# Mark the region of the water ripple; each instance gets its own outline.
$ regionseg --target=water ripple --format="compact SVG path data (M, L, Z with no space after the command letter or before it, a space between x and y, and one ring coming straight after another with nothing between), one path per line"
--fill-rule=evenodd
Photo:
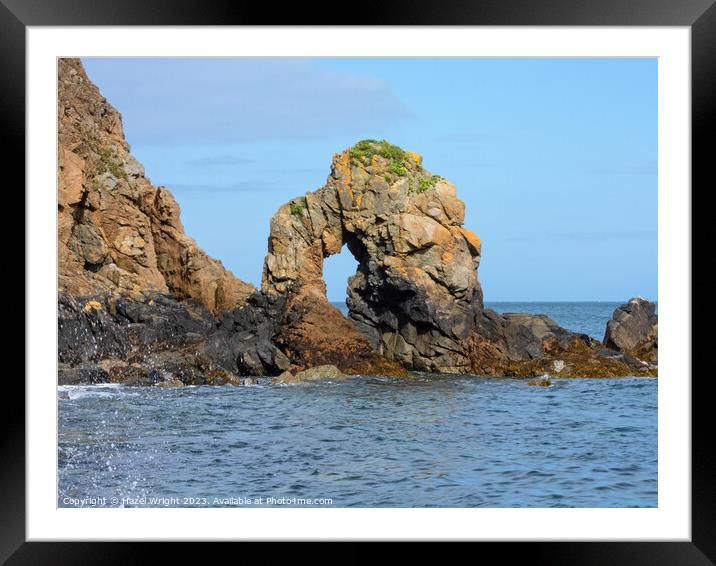
M354 378L342 384L318 384L306 387L201 387L174 389L104 386L59 387L59 506L68 506L66 497L129 497L125 506L154 506L140 497L206 498L209 507L214 497L267 497L331 498L333 507L648 507L657 505L657 380L631 378L615 380L558 379L550 391L525 385L525 380L453 377L421 378L405 381L374 377ZM193 506L183 501L169 506Z

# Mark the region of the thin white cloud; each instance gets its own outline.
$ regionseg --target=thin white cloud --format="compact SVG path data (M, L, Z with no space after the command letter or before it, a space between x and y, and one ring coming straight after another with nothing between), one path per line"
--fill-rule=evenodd
M363 135L369 131L400 123L413 115L397 97L386 82L369 76L361 76L325 69L306 59L271 59L227 58L222 59L88 59L84 61L89 76L122 112L128 137L137 143L153 144L249 142L262 140L319 138L328 135Z

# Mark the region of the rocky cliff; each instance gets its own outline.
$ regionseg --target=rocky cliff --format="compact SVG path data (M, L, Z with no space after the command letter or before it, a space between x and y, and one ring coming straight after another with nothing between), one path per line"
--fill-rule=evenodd
M205 254L184 231L177 202L166 188L153 186L146 176L142 165L132 156L123 132L121 117L88 78L79 59L58 60L58 281L59 295L58 314L60 375L62 382L119 381L138 383L162 382L167 375L178 376L185 383L236 381L238 374L258 375L277 374L290 368L297 370L326 363L338 363L345 371L405 375L405 368L376 354L370 344L332 307L320 315L307 296L306 301L263 295ZM317 325L330 336L332 349L321 343L320 335L314 332ZM296 315L309 307L314 317ZM292 355L293 365L281 349Z
M404 376L410 370L502 376L534 376L546 373L568 376L655 375L655 336L650 335L653 310L628 307L624 315L616 313L604 343L562 328L545 315L499 314L484 307L477 272L482 252L480 239L464 226L464 206L451 182L424 169L420 156L384 141L364 140L334 156L325 186L283 204L272 218L260 292L235 277L206 254L183 232L177 203L167 189L153 186L129 149L122 130L121 116L89 81L78 60L62 59L59 63L58 239L59 243L58 341L61 383L114 382L137 384L241 383L240 376L282 375L282 382L293 382L304 369L324 367L316 375L341 373ZM349 316L345 318L326 298L322 261L347 246L359 265L347 284ZM652 339L648 362L639 359Z
M58 231L59 291L70 295L86 296L104 293L140 298L154 292L169 294L178 299L194 298L215 314L243 303L254 288L234 276L217 261L206 255L184 231L177 202L166 188L153 186L145 176L143 167L131 154L123 132L121 115L107 101L90 81L78 59L58 59Z

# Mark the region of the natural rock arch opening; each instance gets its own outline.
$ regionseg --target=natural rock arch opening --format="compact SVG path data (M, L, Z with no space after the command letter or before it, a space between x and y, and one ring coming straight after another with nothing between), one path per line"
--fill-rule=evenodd
M324 278L324 258L339 254L345 245L358 263L358 269L348 282L349 318L373 351L377 354L411 368L432 371L460 371L470 363L466 353L465 342L475 329L482 311L482 295L476 273L481 251L479 237L463 227L465 205L457 198L454 184L425 170L420 156L384 142L366 140L334 156L327 184L315 191L294 199L283 205L271 220L268 252L264 266L262 289L266 294L287 297L288 326L298 326L319 311L330 320L340 314L328 303Z
M359 263L345 243L339 252L325 257L323 263L323 278L326 285L326 295L330 303L340 305L340 309L347 312L346 302L348 297L348 289L349 281L356 273L359 268Z

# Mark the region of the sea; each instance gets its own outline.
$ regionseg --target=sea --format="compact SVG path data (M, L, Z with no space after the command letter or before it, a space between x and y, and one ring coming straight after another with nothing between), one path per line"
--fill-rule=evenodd
M657 378L555 379L550 387L531 386L523 379L418 374L408 380L362 375L344 381L297 385L202 386L173 389L103 385L58 387L58 507L439 507L458 508L485 507L656 507L658 503L657 454ZM487 303L498 312L546 313L563 327L601 339L617 303Z

